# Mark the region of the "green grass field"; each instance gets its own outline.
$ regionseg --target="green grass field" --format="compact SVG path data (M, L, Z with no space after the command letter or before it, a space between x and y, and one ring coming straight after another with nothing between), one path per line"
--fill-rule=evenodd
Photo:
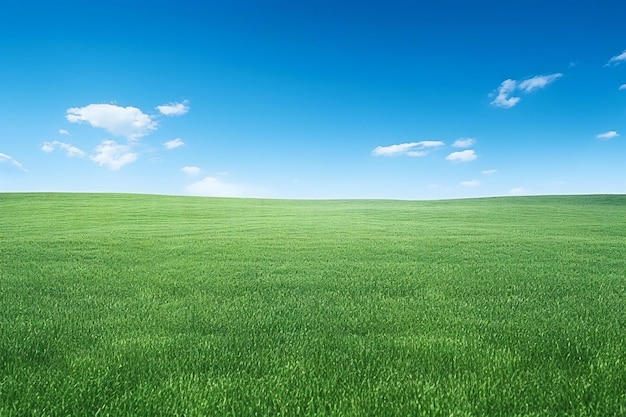
M626 415L626 196L574 196L502 198L425 202L387 201L289 201L94 194L0 194L0 416L209 416L284 415L599 416Z

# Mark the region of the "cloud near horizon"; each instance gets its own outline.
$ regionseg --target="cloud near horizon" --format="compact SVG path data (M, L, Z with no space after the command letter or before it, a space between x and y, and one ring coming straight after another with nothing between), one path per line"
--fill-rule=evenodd
M445 143L441 141L421 141L419 142L414 142L384 146L378 146L372 151L372 155L377 156L399 156L404 155L412 157L418 157L427 155L429 149L437 148L445 145Z
M245 187L237 184L227 183L215 177L208 176L201 180L191 184L186 187L187 192L191 195L200 196L223 197L244 197L247 191Z
M520 97L512 96L515 91L518 90L526 94L544 88L563 76L562 72L553 74L535 76L525 79L520 82L512 79L508 79L502 82L496 91L490 94L490 96L495 97L490 104L495 107L506 108L510 108L515 106L521 101Z

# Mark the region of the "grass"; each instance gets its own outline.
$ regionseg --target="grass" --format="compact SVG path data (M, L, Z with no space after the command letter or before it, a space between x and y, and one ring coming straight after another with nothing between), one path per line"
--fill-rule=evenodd
M283 201L98 194L0 194L0 416L312 415L599 416L626 415L626 196L571 196L500 198L428 202L374 201Z

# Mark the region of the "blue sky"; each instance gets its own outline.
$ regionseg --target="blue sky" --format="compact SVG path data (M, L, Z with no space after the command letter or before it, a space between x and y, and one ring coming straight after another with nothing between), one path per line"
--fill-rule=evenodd
M626 2L621 0L571 1L339 1L116 1L24 1L3 5L0 28L0 192L26 191L117 192L276 198L368 198L429 199L508 195L601 193L626 193Z

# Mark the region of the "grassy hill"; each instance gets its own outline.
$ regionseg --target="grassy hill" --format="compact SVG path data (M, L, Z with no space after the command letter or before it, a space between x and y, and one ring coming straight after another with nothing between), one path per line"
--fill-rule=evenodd
M96 194L0 194L0 416L233 415L626 415L626 196L569 196L498 198L419 202L395 201L295 201Z

